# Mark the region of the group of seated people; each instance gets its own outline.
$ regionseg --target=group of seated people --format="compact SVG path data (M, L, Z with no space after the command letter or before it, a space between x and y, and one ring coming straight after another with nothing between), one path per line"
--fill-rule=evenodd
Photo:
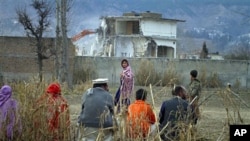
M144 89L140 89L136 91L136 98L135 102L128 106L128 112L127 121L129 129L128 132L128 136L133 139L136 138L146 138L154 136L159 135L162 140L178 140L180 131L186 128L185 125L194 124L196 123L196 119L194 113L194 109L188 101L186 91L183 86L175 86L172 95L174 96L169 99L164 101L161 106L158 117L156 117L155 113L152 108L150 104L146 103L145 101L147 97L147 91ZM157 123L156 118L159 118Z
M119 129L114 127L118 126L122 126L123 129L125 129L125 135L128 139L132 140L139 139L146 139L150 137L155 137L159 136L163 140L178 140L180 129L179 131L180 125L196 124L194 113L194 107L190 104L188 100L188 96L186 90L183 86L175 86L172 93L173 97L170 99L164 101L161 106L158 117L157 116L152 106L148 103L146 101L148 93L146 89L140 88L135 92L135 101L128 105L119 105L121 107L125 106L124 110L120 110L117 112L124 112L126 117L125 122L117 121L115 120L119 119L114 117L118 115L114 107L118 105L114 105L113 97L109 92L107 81L107 79L98 79L93 81L93 88L88 89L83 95L82 110L78 122L80 126L79 139L84 140L95 140L100 135L100 131L102 131L102 140L107 141L112 140L114 132ZM122 125L117 125L117 123L120 124L122 123Z

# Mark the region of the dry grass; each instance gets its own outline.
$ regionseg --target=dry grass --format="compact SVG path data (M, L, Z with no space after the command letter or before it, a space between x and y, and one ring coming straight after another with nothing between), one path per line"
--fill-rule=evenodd
M46 114L48 110L47 109L46 105L42 105L38 107L35 106L36 104L37 99L44 93L45 89L48 85L49 84L43 83L28 83L22 82L24 83L13 83L9 85L12 86L14 97L18 102L19 104L18 119L20 122L22 127L21 131L21 135L16 132L14 136L16 141L36 140L38 141L53 140L53 134L48 129L48 125L46 119L47 115ZM61 118L59 123L61 127L59 131L57 131L57 134L61 137L59 138L63 138L62 141L66 141L71 140L72 136L72 135L68 129L65 124L66 123L66 119ZM15 126L13 130L18 130L19 126ZM2 136L6 133L1 132ZM65 117L63 116L61 115L61 117Z
M249 102L250 92L247 91L243 93L236 94L232 91L226 88L218 88L214 89L204 89L202 93L202 97L200 101L202 102L201 109L202 118L195 127L188 125L182 125L181 131L180 141L191 141L196 140L205 141L212 140L225 141L229 139L229 125L234 124L249 124L250 122L249 108L247 104ZM46 83L41 83L31 82L27 83L21 82L23 83L10 84L13 89L14 97L19 101L19 117L22 123L22 134L16 134L15 140L19 141L34 140L50 140L52 137L50 132L48 132L46 124L42 125L38 128L34 126L34 118L36 114L37 121L38 120L45 123L45 112L36 113L37 109L34 109L34 102L44 91L48 84ZM68 90L66 86L62 85L62 90L63 94L67 99L70 105L71 120L70 133L63 129L60 131L64 137L64 141L73 141L77 140L77 128L76 123L81 107L81 98L82 94L87 88L91 87L90 81L85 83L81 83L75 87L73 91ZM165 87L152 86L149 83L149 86L143 86L151 93L147 100L153 107L156 117L158 117L159 109L163 101L171 97L171 88L167 86ZM116 114L114 119L118 119L119 124L114 128L114 136L115 140L126 140L127 138L126 133L125 114ZM147 138L147 140L159 140L159 133ZM113 95L117 89L110 87L110 91ZM135 140L138 141L143 140L140 138ZM2 129L1 136L4 134ZM135 90L140 87L136 86ZM64 118L61 122L65 122ZM213 96L209 97L211 93Z
M181 74L177 74L175 63L173 63L169 62L169 63L166 68L167 68L163 74L162 79L162 86L168 86L174 84L178 84L182 83L180 82L182 77Z
M180 83L181 75L177 74L176 70L175 69L175 64L173 63L168 65L162 75L161 74L161 73L156 71L155 66L153 63L147 60L143 60L139 65L138 70L135 75L136 84L142 86L148 86L151 84L154 86L165 86L170 84L178 84Z
M81 66L76 70L74 70L73 75L73 83L75 84L79 84L87 82L90 80L92 80L92 79L97 77L97 73L94 67L94 65L90 64L85 65L87 66Z
M223 84L219 77L217 73L215 72L209 74L208 75L206 71L203 70L199 73L201 74L197 77L199 77L198 79L201 81L202 87L211 88L218 88L223 86Z
M158 83L160 79L159 79L160 77L158 72L157 72L153 63L147 60L142 60L142 61L139 65L138 71L136 72L135 76L136 84L138 85L145 86L149 86L149 84L154 84Z

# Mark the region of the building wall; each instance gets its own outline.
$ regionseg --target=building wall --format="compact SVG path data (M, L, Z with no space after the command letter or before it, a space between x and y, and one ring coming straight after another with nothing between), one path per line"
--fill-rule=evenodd
M219 75L218 76L225 86L228 83L234 84L238 80L239 80L243 88L250 88L250 61L243 61L221 60L203 60L181 59L174 59L170 60L165 58L127 58L135 74L136 74L143 60L147 60L154 64L154 68L160 73L163 73L168 70L175 70L181 79L182 84L187 86L190 81L190 77L189 72L193 69L197 69L200 74L205 74L209 76L215 73ZM105 77L109 78L111 84L119 84L119 77L122 70L120 63L120 61L125 58L117 57L77 57L75 61L75 66L86 66L86 64L94 64L88 67L93 67L99 77Z
M35 51L36 49L34 40L26 37L2 37L4 36L0 37L0 72L4 77L4 79L13 80L25 79L29 79L35 76L38 76L38 68L37 57ZM45 59L43 62L43 69L44 77L48 78L52 76L55 70L55 59L52 55L49 59ZM74 45L70 43L69 55L70 59L70 64L73 64L74 60L75 52ZM46 38L45 44L48 46L53 46L54 44L54 39L52 38ZM73 65L71 65L70 70L71 74L73 71Z
M144 36L151 36L152 38L156 43L158 47L160 46L165 48L165 51L167 51L167 53L164 53L158 52L156 57L161 57L162 55L160 54L165 54L162 56L170 58L176 58L176 38L177 26L177 22L161 20L161 19L156 20L154 19L142 19L141 22L141 26L142 32ZM160 50L159 48L158 50Z
M176 24L178 23L174 22L160 20L158 21L156 20L150 20L142 19L141 21L141 25L142 31L144 36L163 36L167 37L176 38L176 32L177 28Z
M134 55L134 50L135 52L133 41L132 43L133 39L132 41L133 38L127 37L118 37L114 40L116 40L115 44L116 48L115 56L118 57L133 57Z

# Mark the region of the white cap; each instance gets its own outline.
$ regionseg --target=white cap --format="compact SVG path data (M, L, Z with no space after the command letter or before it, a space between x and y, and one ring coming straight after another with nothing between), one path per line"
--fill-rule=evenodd
M93 82L91 83L95 84L99 84L108 83L108 78L99 78L91 81Z

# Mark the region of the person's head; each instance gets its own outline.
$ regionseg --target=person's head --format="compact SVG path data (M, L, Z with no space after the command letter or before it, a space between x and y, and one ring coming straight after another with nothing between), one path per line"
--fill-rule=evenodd
M56 96L61 94L61 87L59 83L55 82L51 83L47 88L46 91L47 93L53 95L51 96Z
M197 70L191 70L190 73L191 79L192 79L196 78L198 74Z
M228 88L231 88L231 83L227 83Z
M187 95L186 90L183 86L176 86L174 89L173 95L181 97L182 99L186 99Z
M0 106L1 106L10 98L12 94L12 90L10 86L9 85L5 85L1 87L0 92Z
M100 79L96 79L92 81L93 83L93 88L100 87L107 91L109 91L108 84L108 79L106 78L98 78Z
M144 89L138 89L136 92L136 100L141 100L145 101L147 97L147 91Z
M127 68L125 67L129 66L129 63L127 59L123 59L121 62L122 69L123 68Z

